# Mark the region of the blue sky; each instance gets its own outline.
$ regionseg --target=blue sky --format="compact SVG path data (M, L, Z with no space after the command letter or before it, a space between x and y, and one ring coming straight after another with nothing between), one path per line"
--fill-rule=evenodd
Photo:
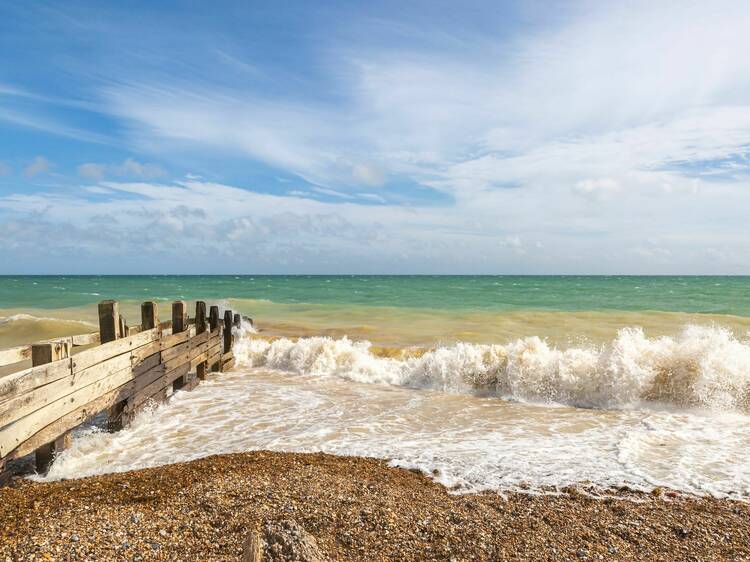
M750 7L746 2L211 2L0 2L0 273L687 273L750 274L750 36L745 29Z

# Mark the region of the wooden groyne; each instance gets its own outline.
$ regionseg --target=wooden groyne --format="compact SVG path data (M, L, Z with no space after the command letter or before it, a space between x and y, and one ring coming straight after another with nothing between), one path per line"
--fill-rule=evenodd
M207 313L205 301L196 302L195 317L189 318L185 301L177 301L171 304L171 320L160 322L157 302L144 302L141 307L141 325L129 326L119 312L119 303L109 300L99 303L99 331L0 350L0 368L18 364L19 370L0 377L0 483L9 476L8 461L34 453L37 471L46 473L56 454L68 445L71 430L105 411L109 429L115 431L128 424L138 411L153 401L163 402L175 391L192 389L211 372L226 371L234 365L232 328L240 326L241 316L227 309L221 319L218 306L211 306Z

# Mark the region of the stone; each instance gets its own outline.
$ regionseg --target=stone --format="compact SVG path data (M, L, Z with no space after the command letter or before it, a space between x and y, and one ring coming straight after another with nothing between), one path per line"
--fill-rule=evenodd
M263 560L274 562L324 562L328 559L322 553L314 537L305 531L299 524L292 520L267 523L264 528L263 537L265 543Z

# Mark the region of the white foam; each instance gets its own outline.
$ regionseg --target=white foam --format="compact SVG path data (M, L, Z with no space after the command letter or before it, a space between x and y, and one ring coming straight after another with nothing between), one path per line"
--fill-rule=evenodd
M647 338L639 327L622 329L610 344L599 347L577 347L559 349L536 337L522 338L504 345L483 345L462 343L429 351L420 357L397 359L379 357L370 353L370 342L314 337L294 340L283 338L271 342L259 339L243 339L234 350L239 362L249 366L261 366L293 373L327 377L339 377L358 382L382 383L413 388L426 388L459 393L486 393L515 400L607 409L677 407L745 411L750 405L750 341L740 341L728 330L717 327L688 326L676 337Z
M351 382L337 377L301 376L250 368L220 375L189 392L175 394L170 403L140 414L132 426L118 433L85 431L74 438L72 447L60 454L46 479L68 478L156 466L215 454L259 450L307 452L321 451L342 455L357 455L389 459L394 466L417 468L457 491L542 489L584 482L603 487L625 485L645 490L662 485L691 493L750 499L750 436L746 430L750 417L739 414L626 410L612 411L552 408L478 397Z

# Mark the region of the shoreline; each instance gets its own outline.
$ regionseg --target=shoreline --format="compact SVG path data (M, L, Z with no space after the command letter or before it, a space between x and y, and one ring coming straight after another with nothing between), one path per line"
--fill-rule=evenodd
M295 534L309 537L325 560L470 560L527 559L614 560L727 559L750 558L750 504L734 500L690 496L674 493L650 494L628 490L612 490L610 495L597 500L575 488L566 488L558 495L511 492L456 495L419 472L388 467L387 461L369 458L259 451L212 456L185 463L50 483L15 478L9 487L0 488L0 560L89 558L114 560L185 559L239 560L247 549L249 537L270 541L279 534L279 526L292 525Z

